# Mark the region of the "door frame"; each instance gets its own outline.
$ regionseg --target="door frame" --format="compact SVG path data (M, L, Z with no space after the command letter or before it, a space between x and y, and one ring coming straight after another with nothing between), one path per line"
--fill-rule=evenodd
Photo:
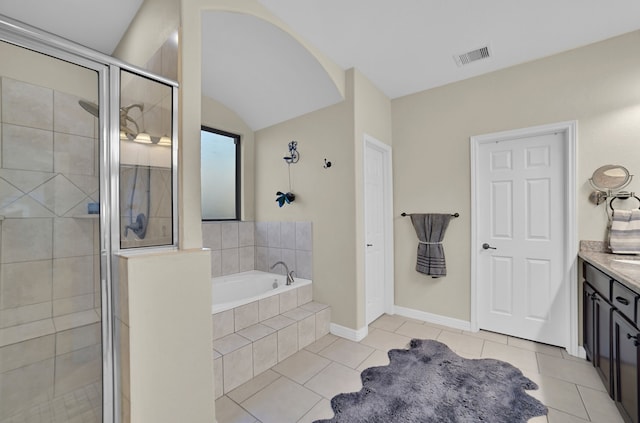
M384 275L384 312L390 314L394 314L394 252L393 229L393 202L392 147L384 143L365 133L363 140L363 187L366 182L366 153L367 149L372 148L383 154L384 191L383 194L384 207L383 211L384 231L384 264L385 268ZM363 234L366 234L366 215L367 211L366 194L363 189L363 226L364 230ZM365 271L364 282L364 294L365 324L368 325L367 321L367 286L366 273ZM363 244L364 252L364 269L366 269L367 263L366 247Z
M563 176L564 194L564 216L563 223L565 240L563 266L564 279L562 285L568 302L567 307L569 315L563 345L571 355L582 356L585 351L581 351L578 342L578 317L577 244L577 211L576 207L577 189L576 181L577 137L577 121L573 120L475 136L470 136L471 192L471 314L471 331L479 331L478 312L480 306L478 292L478 249L473 247L479 243L478 233L480 228L477 216L479 208L479 154L480 146L484 144L561 132L565 134L564 143L565 162Z

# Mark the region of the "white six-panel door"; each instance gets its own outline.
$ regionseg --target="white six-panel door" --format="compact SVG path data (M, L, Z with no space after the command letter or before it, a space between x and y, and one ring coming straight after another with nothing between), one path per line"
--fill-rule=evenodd
M478 324L479 328L555 345L565 346L567 342L569 301L567 297L565 264L565 229L563 224L565 215L564 148L564 131L479 144L477 158L477 246L475 244L477 265Z

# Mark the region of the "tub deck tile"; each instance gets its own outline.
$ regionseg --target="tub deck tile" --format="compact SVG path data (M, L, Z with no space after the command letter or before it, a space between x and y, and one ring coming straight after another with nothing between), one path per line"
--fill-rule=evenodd
M261 324L257 324L250 326L237 332L236 333L248 339L253 342L254 342L266 336L276 332L276 330L268 326Z
M264 321L261 323L276 330L280 330L289 326L297 322L282 315L279 315Z
M214 341L213 346L214 349L224 356L229 353L237 350L251 343L251 341L239 335L234 333Z
M284 315L283 316L287 317L296 321L300 321L309 317L313 315L315 313L312 313L312 312L299 307L282 314Z
M305 304L239 330L235 327L235 332L213 341L214 374L216 389L215 395L218 399L251 378L268 371L276 365L311 344L317 339L329 332L329 327L331 308L327 305L311 301ZM223 313L214 316L214 325L223 326L223 320L234 322L232 318L223 319ZM262 315L262 299L258 306L258 314ZM232 317L235 310L230 310L229 311ZM272 297L278 301L279 296Z
M300 306L303 309L309 311L313 313L316 313L329 307L327 304L324 304L313 301L307 303Z

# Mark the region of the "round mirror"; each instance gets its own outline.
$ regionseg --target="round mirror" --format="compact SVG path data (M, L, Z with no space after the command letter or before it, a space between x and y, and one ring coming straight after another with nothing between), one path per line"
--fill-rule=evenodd
M631 182L631 176L626 168L620 165L605 165L595 170L590 180L590 181L595 188L602 191L615 191L623 188Z

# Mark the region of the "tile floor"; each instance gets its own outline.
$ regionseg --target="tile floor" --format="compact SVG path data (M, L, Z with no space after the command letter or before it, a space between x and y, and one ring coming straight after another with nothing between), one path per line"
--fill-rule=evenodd
M37 405L19 414L5 420L0 423L98 423L102 421L102 390L101 383L96 383L77 389L77 390Z
M304 423L333 416L329 400L338 393L359 391L361 387L360 372L368 367L388 364L387 351L394 348L405 348L411 338L436 339L446 344L459 355L469 358L495 358L509 362L522 370L524 374L539 385L538 391L527 391L550 408L548 416L531 419L528 423L578 423L583 422L624 423L590 362L570 356L562 349L489 332L472 333L429 324L398 316L384 315L370 325L368 336L359 343L327 335L287 359L220 398L216 402L217 423Z

